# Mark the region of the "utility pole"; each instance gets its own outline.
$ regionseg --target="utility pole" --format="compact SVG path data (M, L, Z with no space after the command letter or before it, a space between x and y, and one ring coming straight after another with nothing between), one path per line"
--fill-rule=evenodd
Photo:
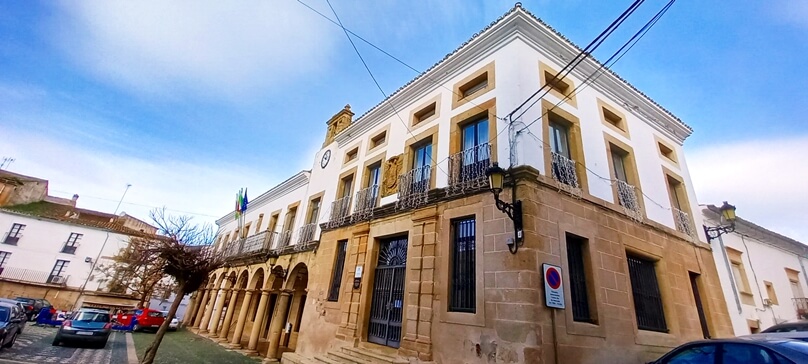
M81 299L85 291L87 283L88 283L90 278L93 274L95 270L101 255L108 241L110 235L107 231L105 239L96 257L92 262L91 269L81 287L77 298L73 305L73 309L75 310L79 300ZM127 183L125 190L114 211L113 215L117 215L117 213L129 188L133 185Z

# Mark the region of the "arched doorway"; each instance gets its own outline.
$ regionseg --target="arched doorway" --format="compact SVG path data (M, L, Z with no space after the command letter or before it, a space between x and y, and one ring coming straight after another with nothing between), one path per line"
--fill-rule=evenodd
M291 291L291 298L285 317L287 326L283 332L281 338L281 353L285 350L294 351L297 345L297 341L307 297L308 273L307 266L303 263L298 263L295 267L289 274L286 281L285 287L287 291Z

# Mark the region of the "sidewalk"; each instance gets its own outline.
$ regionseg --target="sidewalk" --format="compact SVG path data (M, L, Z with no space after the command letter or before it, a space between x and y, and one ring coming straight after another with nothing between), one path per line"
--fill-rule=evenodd
M167 332L156 355L155 363L160 364L209 363L216 363L253 364L260 363L260 359L247 357L236 351L228 350L212 341L180 328L177 332ZM135 345L138 359L142 358L144 352L153 339L155 334L148 333L133 333L132 337Z

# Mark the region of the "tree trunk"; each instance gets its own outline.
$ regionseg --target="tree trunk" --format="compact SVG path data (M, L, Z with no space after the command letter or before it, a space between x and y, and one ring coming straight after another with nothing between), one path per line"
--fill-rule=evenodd
M178 282L177 286L175 290L177 297L172 304L168 312L168 315L163 323L158 330L153 341L146 350L140 364L152 364L155 358L157 351L166 332L182 300L185 284L184 282Z

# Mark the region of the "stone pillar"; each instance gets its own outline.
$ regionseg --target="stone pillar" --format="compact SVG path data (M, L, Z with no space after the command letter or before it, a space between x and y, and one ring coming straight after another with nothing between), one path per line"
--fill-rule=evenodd
M248 344L247 351L252 353L256 353L256 350L262 325L261 324L265 318L265 314L266 308L268 301L270 290L262 289L260 298L255 319L252 328Z
M220 290L221 295L216 299L213 314L208 328L210 334L209 337L213 338L217 338L217 330L219 327L219 323L226 299L226 295L230 290L229 288L225 288Z
M219 335L220 341L225 342L227 341L227 338L233 317L238 296L241 289L233 289L230 299L229 303L227 305L227 312L224 319Z
M215 298L217 289L208 289L205 295L204 299L204 303L200 305L197 319L197 323L194 325L199 328L199 332L202 333L206 332L209 322L210 317L212 313L213 302L215 302Z
M196 312L197 306L201 297L200 296L201 292L198 290L191 298L190 302L186 311L186 315L183 318L181 325L185 327L192 323Z
M285 290L280 293L278 303L273 314L270 326L270 331L268 339L269 341L269 345L266 358L271 359L278 359L278 353L280 345L281 333L286 320L282 315L284 315L290 302L291 292L287 290Z
M247 289L245 291L245 295L241 307L237 321L233 337L229 344L231 348L241 348L241 340L250 304L252 299L252 295L255 290Z

